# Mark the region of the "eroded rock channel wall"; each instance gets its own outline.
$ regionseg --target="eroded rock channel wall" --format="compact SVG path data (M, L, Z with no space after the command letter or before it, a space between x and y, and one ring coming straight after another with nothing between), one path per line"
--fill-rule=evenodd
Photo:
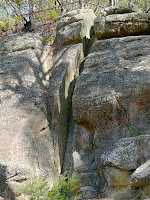
M0 111L1 135L0 155L1 172L4 176L6 188L17 193L13 187L18 184L17 177L21 181L26 180L41 173L49 174L50 184L57 180L58 174L66 170L80 178L78 188L82 195L81 199L91 199L99 196L100 199L107 198L118 200L135 199L145 199L150 197L150 160L150 83L150 14L128 13L132 10L117 8L110 14L97 19L92 10L80 10L70 12L63 16L58 26L55 44L56 48L53 67L47 62L48 56L43 48L43 42L41 37L36 35L22 36L17 38L1 39L1 65L0 69L1 83L0 97L2 109ZM47 77L51 70L51 78ZM19 40L25 43L16 42Z

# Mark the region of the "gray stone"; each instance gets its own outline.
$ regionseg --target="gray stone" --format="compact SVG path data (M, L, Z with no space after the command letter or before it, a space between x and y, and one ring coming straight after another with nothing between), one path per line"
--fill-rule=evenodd
M150 122L149 124L150 117L149 113L150 106L149 102L150 94L149 90L150 78L149 80L150 72L149 48L150 40L150 36L131 36L129 37L115 38L106 40L96 41L91 48L91 53L86 57L82 73L77 79L75 88L72 99L73 105L73 112L74 120L78 125L83 127L93 134L93 142L96 154L95 159L98 167L100 165L102 153L106 151L117 141L122 138L134 136L142 134L150 134ZM137 165L133 168L137 167Z
M131 178L130 179L131 172L127 170L124 170L111 167L105 167L103 171L105 177L107 182L108 187L123 186L128 186L130 184Z
M51 71L53 62L49 60L48 50L43 45L43 39L39 34L29 33L0 39L0 125L1 129L0 138L0 195L6 199L21 194L17 186L25 181L40 174L48 175L49 184L51 184L58 178L58 174L67 170L81 179L77 186L82 195L82 199L96 198L99 188L103 197L121 200L136 200L141 194L143 199L149 197L149 186L143 184L143 176L149 184L149 164L144 168L146 173L137 170L132 174L134 186L134 174L142 188L133 190L129 185L131 172L149 159L150 111L150 59L149 54L150 36L136 36L108 39L94 42L88 56L83 58L95 38L93 27L95 16L92 10L83 9L65 14L57 27L56 50L54 57L54 65ZM98 39L130 35L149 34L150 14L139 14L135 13L117 14L131 11L118 8L110 8L105 10L108 15L95 20L95 31ZM18 199L25 199L22 194ZM102 182L104 186L100 188Z
M49 91L49 101L51 112L51 129L54 135L54 143L56 147L55 149L57 153L55 154L60 156L57 157L57 161L59 168L60 172L62 168L62 164L65 154L66 145L67 137L68 135L73 133L74 131L74 123L71 116L71 98L74 86L75 80L79 73L79 67L84 58L83 52L83 48L82 44L78 44L74 45L65 47L57 53L54 59L54 64L51 77ZM64 163L72 162L70 158L66 158L66 160ZM69 156L71 154L70 150L68 150L69 152ZM67 123L70 123L70 127L68 130L69 124ZM69 149L72 149L72 144ZM70 145L70 143L67 144ZM71 163L70 164L67 165L71 165Z
M79 178L79 182L77 183L77 187L80 188L85 186L89 186L93 188L97 191L99 190L100 186L100 180L98 175L98 171L97 173L96 170L95 171L84 173L74 173L77 178Z
M104 16L116 14L118 14L129 13L134 12L131 8L127 7L119 6L109 6L111 7L107 7L103 9L102 8L101 15Z
M80 194L82 194L81 198L84 199L89 199L97 197L97 191L91 187L87 186L86 187L82 187L78 192Z
M9 37L5 37L1 38L0 43L1 48L0 51L0 55L4 56L6 52L7 55L8 53L20 51L30 49L35 49L35 51L40 50L42 50L43 45L43 41L42 37L38 34L34 33L35 34L29 33L27 33L23 35L17 35Z
M150 158L150 147L149 145L150 141L150 137L149 135L145 135L143 136L138 136L130 138L126 138L122 139L117 142L116 143L111 152L111 150L106 153L103 154L101 158L102 160L103 165L108 166L113 166L118 168L123 169L129 170L136 169L146 161ZM145 164L143 167L146 166L148 167L149 166ZM140 170L142 167L139 169Z
M91 28L94 24L94 20L96 17L93 11L92 10L82 9L81 10L73 11L69 12L65 15L63 17L60 21L57 27L57 31L55 43L57 49L63 46L71 44L76 44L82 42L84 38L90 39L90 34Z
M28 33L21 36L16 35L11 37L1 38L0 43L0 103L1 107L0 112L0 125L1 129L0 136L0 161L1 169L3 172L4 179L3 183L11 190L9 186L13 182L21 182L33 177L37 176L41 173L50 176L50 182L52 183L57 179L58 175L57 167L55 164L55 158L52 133L49 128L49 111L47 105L47 92L46 85L50 68L45 62L48 57L48 53L43 44L43 39L38 34ZM9 180L9 185L5 182Z
M100 17L95 19L94 26L96 36L98 39L107 38L118 37L132 35L149 34L150 32L150 14L146 13L129 13L125 14L119 14L109 15L105 17Z
M137 168L134 172L131 177L131 185L134 187L143 187L147 185L150 185L150 160L149 160Z
M87 152L91 151L92 153L93 149L93 135L86 129L82 127L78 126L77 126L75 138L75 150L77 151L84 150L86 152L87 150Z
M87 166L92 164L94 160L94 154L87 152L81 152L83 151L79 152L74 151L73 153L74 165L74 169L78 168L77 169L83 166L84 165L86 165Z
M93 136L87 129L78 126L76 130L75 138L75 142L74 151L72 155L73 157L73 173L80 179L78 183L78 187L80 188L86 186L90 186L97 190L98 192L101 183L99 177L98 172L96 168L95 161L95 155L93 149Z

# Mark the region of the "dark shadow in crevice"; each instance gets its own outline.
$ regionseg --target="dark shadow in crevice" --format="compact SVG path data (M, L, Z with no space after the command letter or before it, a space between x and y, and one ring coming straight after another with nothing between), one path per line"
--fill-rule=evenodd
M0 198L1 200L1 196L4 200L15 200L15 197L13 196L15 196L12 190L9 186L7 182L7 167L5 165L1 165L0 163Z

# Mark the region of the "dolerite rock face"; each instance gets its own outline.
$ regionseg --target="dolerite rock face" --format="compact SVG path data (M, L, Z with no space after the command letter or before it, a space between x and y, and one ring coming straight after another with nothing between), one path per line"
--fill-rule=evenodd
M47 65L49 59L48 52L43 45L43 39L37 34L26 33L21 36L14 36L0 39L0 128L0 196L6 197L6 192L10 196L21 195L17 185L40 173L48 175L50 184L57 179L59 174L67 170L70 174L74 174L80 179L77 185L77 191L82 194L82 199L97 198L100 194L100 199L129 200L145 199L150 197L149 174L149 161L150 117L150 57L149 14L129 13L131 10L127 8L109 8L104 11L104 17L96 18L93 11L84 9L69 12L63 16L58 24L55 43L54 66ZM133 35L146 34L148 35L133 36Z
M76 133L76 152L74 156L78 154L78 161L80 157L80 166L77 166L78 172L84 170L86 165L89 171L99 169L100 184L100 188L106 188L100 193L107 197L111 197L118 200L119 199L124 200L128 197L130 199L134 199L138 198L138 191L130 188L132 170L134 170L149 159L149 141L148 143L149 137L144 134L150 134L150 63L149 52L150 36L131 36L127 37L108 39L95 41L91 48L91 52L85 59L83 71L77 79L72 100L74 122L80 127ZM82 156L87 154L93 156L93 159L89 166L82 158ZM115 185L116 189L113 188ZM138 136L143 134L143 136Z
M57 166L53 163L55 162L53 140L49 127L49 118L48 120L49 111L47 105L46 78L48 74L47 72L51 66L48 67L44 61L48 58L48 52L43 45L43 39L38 34L28 33L21 36L15 36L3 38L0 41L0 119L0 173L3 177L3 184L5 181L5 187L0 191L0 195L6 196L9 191L9 195L18 195L18 190L12 189L12 184L17 185L21 182L42 173L49 176L51 183L57 178L58 173ZM11 190L13 194L10 194Z
M107 40L97 41L93 44L92 53L87 56L84 65L84 70L77 80L73 96L73 113L75 122L79 125L84 127L94 134L94 143L97 165L100 165L100 154L115 141L119 139L119 138L128 137L137 133L149 133L150 107L150 78L149 80L150 75L149 62L150 64L149 52L150 36L136 36L138 37L116 38ZM133 132L129 131L132 126Z

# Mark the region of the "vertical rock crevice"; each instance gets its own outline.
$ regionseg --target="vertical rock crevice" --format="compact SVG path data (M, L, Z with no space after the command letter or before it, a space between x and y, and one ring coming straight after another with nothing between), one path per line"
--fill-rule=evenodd
M70 12L64 15L60 21L57 28L56 38L55 42L56 50L54 57L54 64L51 78L50 82L49 95L49 100L51 109L52 123L52 129L55 140L55 146L58 146L56 154L58 154L59 159L58 163L59 167L59 172L63 172L66 170L72 172L73 168L72 167L73 162L72 159L72 155L74 147L74 141L76 125L73 120L72 109L72 97L75 85L76 78L78 77L81 70L82 63L84 62L84 56L86 53L88 42L90 39L90 30L94 23L95 16L92 10L88 10L79 10Z

